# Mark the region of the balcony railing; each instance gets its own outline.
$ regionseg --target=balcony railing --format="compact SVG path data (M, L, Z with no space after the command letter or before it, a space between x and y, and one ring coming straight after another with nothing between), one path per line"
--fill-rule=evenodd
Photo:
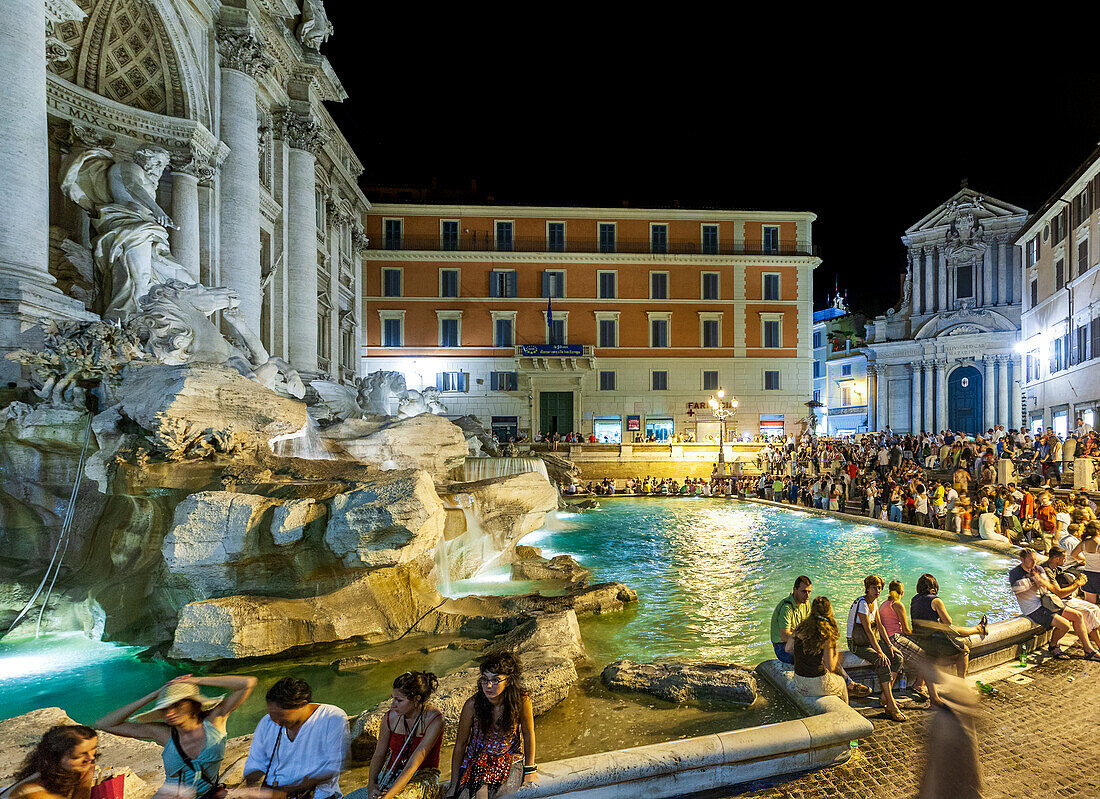
M766 255L799 256L819 255L818 248L803 242L781 242L776 245L760 240L745 240L741 242L723 242L715 246L704 247L700 242L684 242L672 241L657 248L647 239L640 240L618 239L611 248L596 240L583 240L568 241L561 245L552 245L544 238L517 238L507 242L500 242L488 236L467 235L456 241L435 236L406 236L398 238L372 237L369 246L371 250L483 252L562 253L584 254L679 255Z

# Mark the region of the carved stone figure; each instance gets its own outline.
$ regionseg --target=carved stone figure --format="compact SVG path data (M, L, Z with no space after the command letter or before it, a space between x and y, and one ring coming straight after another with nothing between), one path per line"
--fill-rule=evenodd
M398 413L398 418L409 418L426 413L441 415L447 413L448 408L441 402L439 390L430 386L422 391L408 390L399 404Z
M319 51L321 45L326 42L335 29L326 14L322 0L303 0L301 21L297 30L297 36L302 45L312 50Z
M138 302L153 284L176 279L193 284L198 278L187 273L183 266L171 258L167 227L175 227L167 213L158 205L155 198L157 185L169 161L169 154L160 147L144 147L135 153L133 161L119 160L108 150L98 147L76 149L62 164L61 191L88 213L96 233L92 254L98 277L99 290L96 309L105 320L122 320L138 311Z
M440 415L447 413L447 409L440 400L440 392L432 386L421 391L407 390L404 376L400 372L379 370L357 381L356 388L326 380L313 380L310 384L320 396L322 403L332 415L341 420L356 419L371 415L394 416L390 409L392 400L396 399L398 404L396 416L400 418L410 418L425 413Z

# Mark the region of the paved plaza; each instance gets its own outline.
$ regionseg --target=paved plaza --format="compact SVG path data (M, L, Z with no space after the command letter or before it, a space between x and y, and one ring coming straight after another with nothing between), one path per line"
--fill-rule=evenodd
M1097 735L1097 720L1100 716L1100 665L1075 657L1065 660L1051 660L1019 672L1031 682L1020 685L1001 678L992 684L1006 695L1004 700L983 696L978 707L978 743L987 799L1005 799L1025 796L1094 799L1100 795L1100 739ZM901 724L890 722L881 709L869 707L860 710L875 723L875 735L861 741L848 762L840 766L804 774L753 782L735 791L720 791L697 795L694 799L816 799L820 797L855 799L888 797L906 799L917 795L924 762L924 730L930 711L927 703L904 708L909 720ZM1002 677L1011 671L1004 667L989 672L990 677ZM971 681L983 675L969 675Z

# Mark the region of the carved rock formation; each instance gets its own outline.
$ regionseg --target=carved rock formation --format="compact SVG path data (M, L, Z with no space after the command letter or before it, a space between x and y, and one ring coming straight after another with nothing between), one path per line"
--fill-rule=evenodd
M608 665L601 674L603 683L613 690L646 693L668 701L682 703L691 701L720 702L748 705L756 701L757 689L755 678L751 671L730 664L712 663L673 663L643 664L623 659Z
M443 417L432 414L422 414L411 418L396 419L392 417L374 416L344 421L325 429L321 435L326 439L336 441L354 460L386 470L405 469L422 469L441 479L467 456L467 446L462 430Z

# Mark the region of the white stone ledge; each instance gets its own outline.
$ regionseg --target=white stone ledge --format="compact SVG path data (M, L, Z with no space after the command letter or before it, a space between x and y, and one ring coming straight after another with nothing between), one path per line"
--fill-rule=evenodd
M850 741L872 734L873 725L834 696L813 701L808 718L550 762L540 765L540 784L520 789L513 795L522 799L557 797L564 799L659 799L726 787L773 776L799 772L845 761L850 753Z

